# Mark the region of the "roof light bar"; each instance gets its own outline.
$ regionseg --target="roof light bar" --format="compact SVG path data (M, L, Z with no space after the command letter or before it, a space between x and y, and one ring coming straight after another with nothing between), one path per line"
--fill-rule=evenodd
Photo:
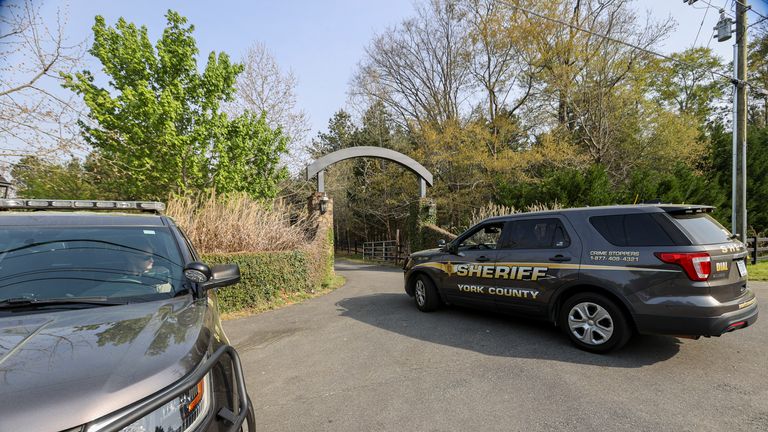
M164 203L158 202L132 201L103 201L81 200L64 200L32 199L28 200L20 199L0 199L0 210L15 209L28 209L33 210L56 209L76 209L99 210L112 210L116 209L125 210L135 210L149 212L159 213L164 211L166 207Z

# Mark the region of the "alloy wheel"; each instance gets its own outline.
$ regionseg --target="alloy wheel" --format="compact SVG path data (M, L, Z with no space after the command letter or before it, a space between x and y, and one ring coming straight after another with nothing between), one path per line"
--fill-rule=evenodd
M604 308L596 303L588 302L582 302L573 306L568 315L568 323L570 330L575 337L582 342L591 345L600 345L608 341L614 333L614 322L609 312Z

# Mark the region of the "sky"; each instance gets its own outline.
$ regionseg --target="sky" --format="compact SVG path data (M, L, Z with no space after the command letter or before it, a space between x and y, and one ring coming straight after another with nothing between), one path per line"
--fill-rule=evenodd
M298 79L297 94L298 106L308 114L312 128L309 138L324 130L333 113L346 105L348 85L358 63L364 56L364 48L373 37L414 14L414 0L286 0L274 1L256 0L216 1L176 0L84 1L45 0L42 4L43 15L54 19L59 8L67 14L66 33L72 41L89 39L95 14L102 15L111 26L121 16L129 21L147 26L152 40L157 40L165 24L164 14L167 9L177 10L196 26L195 35L202 57L213 51L225 51L236 59L255 41L263 42L275 57L282 68L292 70ZM649 14L651 18L659 20L672 16L678 23L676 31L656 49L664 53L679 51L693 46L708 46L727 61L731 61L733 40L720 43L712 38L712 29L720 17L717 9L728 3L727 12L733 13L733 0L698 0L691 6L684 0L636 0L634 4L642 16ZM749 0L756 11L768 16L766 0ZM748 18L752 23L761 18L751 11ZM98 63L92 60L90 70L98 70Z

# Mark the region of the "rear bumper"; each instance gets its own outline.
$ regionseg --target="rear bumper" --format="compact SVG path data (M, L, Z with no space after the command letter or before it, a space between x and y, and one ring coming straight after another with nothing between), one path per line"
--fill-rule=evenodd
M719 336L725 333L748 327L755 323L758 317L758 303L756 301L748 307L713 317L696 317L653 315L638 315L634 317L639 332L645 334L660 334L690 336Z

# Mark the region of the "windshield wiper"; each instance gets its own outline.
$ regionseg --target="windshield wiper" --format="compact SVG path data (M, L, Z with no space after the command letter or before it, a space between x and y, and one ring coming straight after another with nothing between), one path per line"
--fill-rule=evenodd
M51 298L41 299L29 297L23 297L11 298L0 300L0 309L9 309L35 307L55 306L66 305L87 305L106 306L121 305L126 304L126 301L117 301L108 299L107 297L102 296L100 297L77 297Z

